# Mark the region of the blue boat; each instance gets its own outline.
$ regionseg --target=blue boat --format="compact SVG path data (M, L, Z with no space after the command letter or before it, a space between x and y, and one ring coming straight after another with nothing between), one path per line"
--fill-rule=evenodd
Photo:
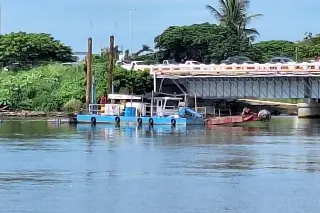
M109 94L107 99L112 102L109 104L89 104L89 114L77 114L77 123L87 123L96 124L100 123L109 124L121 124L152 125L169 125L173 126L180 125L204 125L204 116L190 108L185 106L186 101L179 97L152 97L151 99L151 103L144 102L143 96L124 95L114 94Z

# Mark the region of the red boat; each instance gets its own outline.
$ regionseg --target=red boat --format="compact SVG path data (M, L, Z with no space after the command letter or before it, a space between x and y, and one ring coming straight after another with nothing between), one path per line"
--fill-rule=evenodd
M205 124L208 125L219 125L230 124L248 122L253 121L257 121L259 120L258 113L255 113L251 112L251 110L247 108L245 108L242 113L242 115L234 116L215 117L213 117L205 119Z

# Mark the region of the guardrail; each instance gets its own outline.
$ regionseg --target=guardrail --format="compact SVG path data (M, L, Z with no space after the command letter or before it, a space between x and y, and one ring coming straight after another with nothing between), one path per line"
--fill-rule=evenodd
M308 63L303 63L277 64L237 64L227 65L223 64L219 65L195 65L191 66L183 65L175 65L169 66L157 65L150 66L150 74L163 75L248 75L252 74L256 75L285 74L320 74L320 62L312 63Z
M92 114L102 114L100 113L104 111L105 110L100 109L106 105L104 104L89 104L89 113Z

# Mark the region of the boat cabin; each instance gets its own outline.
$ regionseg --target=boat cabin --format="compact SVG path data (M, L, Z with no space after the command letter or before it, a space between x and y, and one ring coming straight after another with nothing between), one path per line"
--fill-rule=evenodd
M109 94L108 97L108 101L109 99L111 103L107 104L90 104L89 109L90 114L110 115L111 116L120 116L125 114L125 109L129 107L134 108L136 112L130 112L134 114L139 114L142 110L144 114L145 112L145 103L142 102L143 98L140 96L129 95L115 94Z
M155 108L156 116L159 117L163 117L171 115L177 114L179 110L179 107L185 106L185 102L182 102L183 99L182 98L172 97L155 97L157 98L153 98L155 103L156 103Z
M96 114L110 116L120 116L139 117L152 116L161 117L165 117L171 115L178 114L179 108L185 106L185 103L182 98L172 97L152 97L150 102L144 101L143 96L124 95L116 94L109 94L107 99L112 102L109 104L90 104L89 109L89 114Z

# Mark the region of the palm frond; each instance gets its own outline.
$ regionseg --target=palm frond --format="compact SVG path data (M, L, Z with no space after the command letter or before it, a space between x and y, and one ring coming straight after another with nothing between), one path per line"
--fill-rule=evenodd
M248 35L260 35L258 31L254 28L250 28L248 29L243 29L244 33Z
M263 16L263 14L254 14L250 15L245 15L245 19L244 17L243 22L245 25L251 24L249 23L254 19L259 18Z
M219 22L220 22L223 16L222 15L218 10L211 6L210 5L206 5L206 7L216 18Z
M253 19L263 16L262 14L258 14L248 15L247 11L249 10L250 0L219 0L219 10L209 5L205 6L216 18L220 23L222 25L228 26L232 30L238 35L241 40L244 37L250 40L253 40L255 36L260 35L256 29L252 28L247 29L247 27Z

